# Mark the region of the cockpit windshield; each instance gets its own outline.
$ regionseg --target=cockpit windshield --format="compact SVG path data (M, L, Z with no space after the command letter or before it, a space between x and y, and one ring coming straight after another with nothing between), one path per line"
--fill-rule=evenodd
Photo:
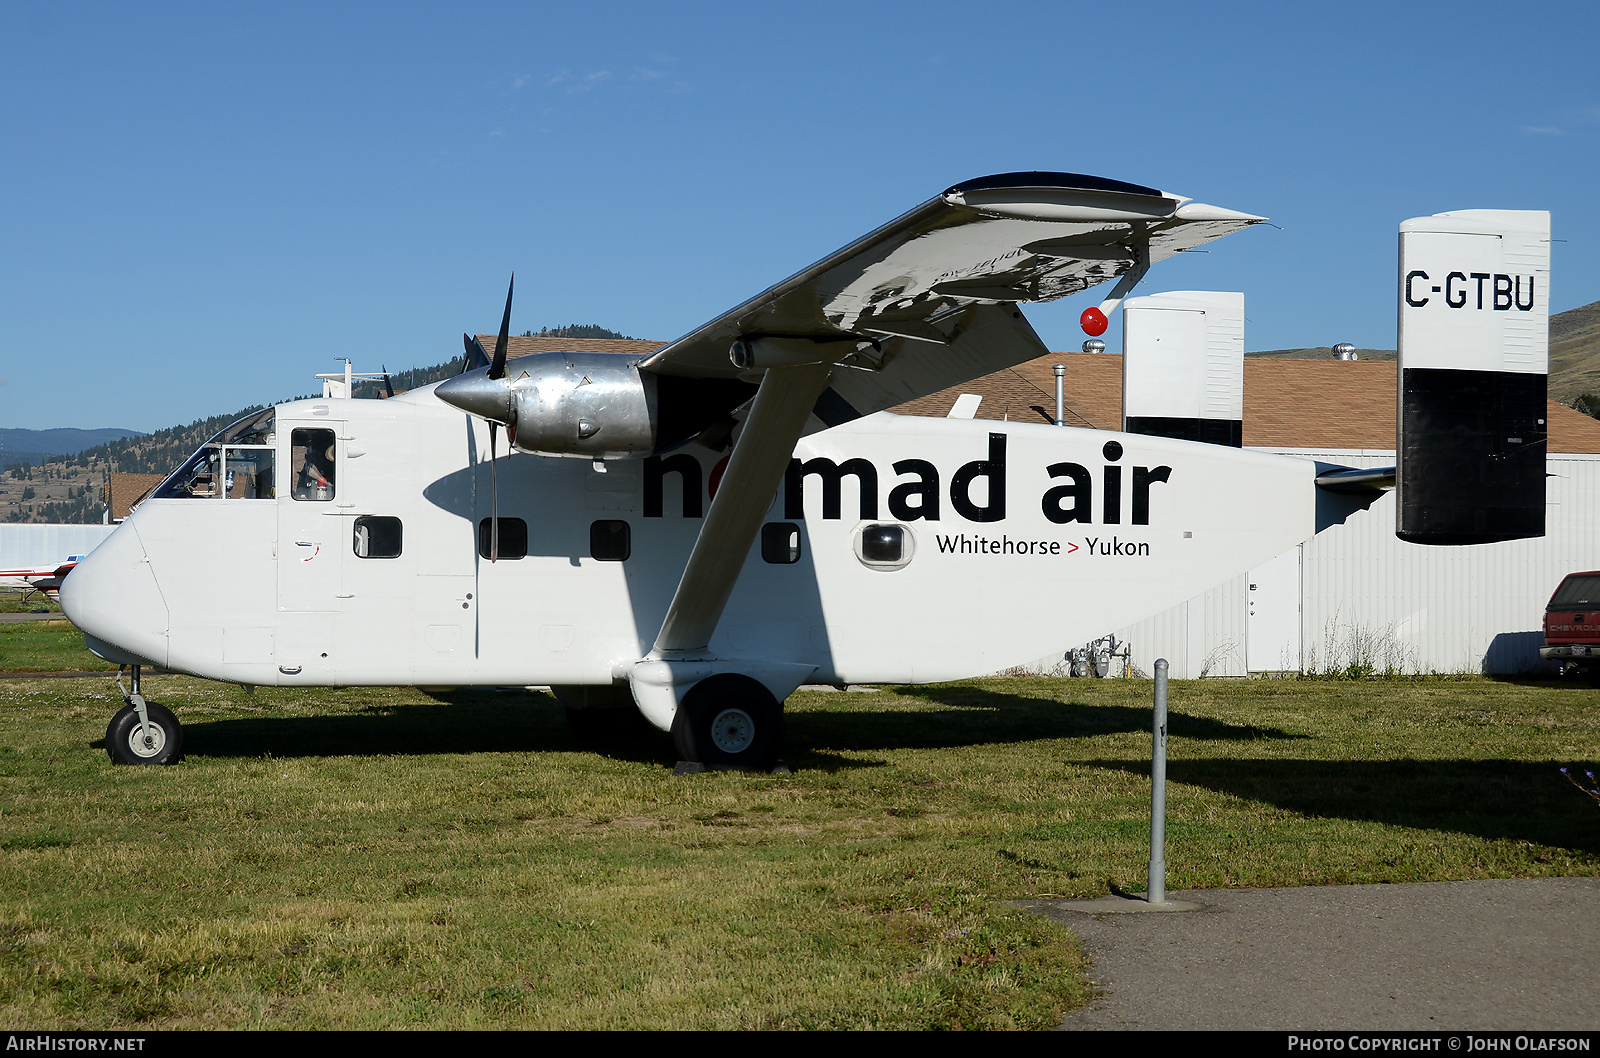
M208 441L151 494L153 498L184 498L271 499L276 497L274 466L276 441L274 409L268 408L247 416L228 426Z

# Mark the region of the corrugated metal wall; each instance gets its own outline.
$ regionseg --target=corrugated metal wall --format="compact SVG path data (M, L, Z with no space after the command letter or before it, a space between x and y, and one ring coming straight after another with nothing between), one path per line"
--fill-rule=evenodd
M1393 493L1301 545L1301 669L1322 672L1369 666L1376 671L1513 674L1550 671L1538 656L1543 608L1564 574L1600 567L1600 456L1561 454L1548 457L1546 536L1538 539L1462 547L1433 547L1406 543L1395 537ZM1235 579L1187 603L1114 633L1130 642L1135 670L1149 674L1156 657L1167 657L1174 677L1246 675L1249 620L1247 577ZM1359 468L1394 465L1393 451L1276 449L1280 452Z
M1167 658L1172 678L1198 678L1202 676L1245 676L1247 607L1246 602L1247 578L1241 575L1177 607L1115 632L1116 637L1131 644L1130 658L1136 675L1150 675L1156 659Z
M52 568L71 557L87 554L115 529L114 525L78 525L22 523L0 525L0 569Z
M1544 607L1563 575L1571 571L1600 568L1600 540L1595 533L1600 505L1600 456L1560 454L1547 457L1547 531L1543 538L1463 547L1422 546L1395 538L1393 494L1302 545L1302 628L1305 669L1325 672L1358 663L1413 672L1517 674L1544 668L1538 656ZM1392 452L1294 452L1349 466L1392 465Z

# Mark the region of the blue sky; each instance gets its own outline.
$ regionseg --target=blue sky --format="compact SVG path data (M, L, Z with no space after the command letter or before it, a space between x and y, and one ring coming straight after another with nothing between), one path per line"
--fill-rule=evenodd
M1539 208L1554 212L1553 309L1600 300L1600 64L1593 56L1600 4L1025 4L921 3L547 4L0 4L0 426L156 428L311 390L311 375L349 354L359 370L437 363L458 353L461 331L496 329L507 273L519 275L514 329L593 321L638 337L670 339L963 178L1035 167L1106 175L1270 217L1285 230L1260 226L1157 268L1139 289L1243 289L1250 350L1348 342L1393 348L1396 228L1404 218L1458 208ZM1026 310L1051 349L1078 348L1077 316L1102 290Z

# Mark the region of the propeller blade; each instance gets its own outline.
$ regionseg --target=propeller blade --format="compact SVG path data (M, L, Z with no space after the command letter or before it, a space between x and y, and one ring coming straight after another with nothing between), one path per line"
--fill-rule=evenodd
M488 374L489 379L499 379L505 375L514 282L514 272L511 278L502 322L496 343L494 355Z
M386 398L394 398L395 392L389 375L386 371L386 363L383 367L383 377L386 393Z
M490 559L491 563L497 562L499 537L498 526L497 491L497 433L499 424L491 420L489 424L491 457L491 522Z
M480 342L475 336L463 333L463 339L465 354L463 364L459 373L464 373L475 368L486 367L491 363L489 355Z

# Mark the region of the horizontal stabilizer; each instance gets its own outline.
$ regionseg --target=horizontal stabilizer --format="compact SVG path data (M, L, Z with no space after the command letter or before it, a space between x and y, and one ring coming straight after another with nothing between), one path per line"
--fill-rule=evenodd
M1549 213L1541 211L1467 210L1408 220L1400 228L1397 536L1414 543L1475 544L1544 535L1548 347Z

